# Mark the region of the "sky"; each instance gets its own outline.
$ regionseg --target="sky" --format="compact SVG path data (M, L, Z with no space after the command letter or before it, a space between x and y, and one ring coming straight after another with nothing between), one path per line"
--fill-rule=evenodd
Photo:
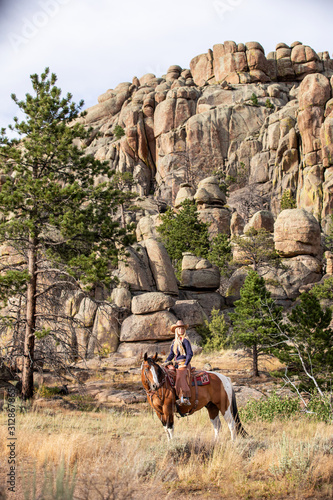
M76 103L84 99L86 108L96 104L99 95L125 81L132 81L134 76L140 77L147 73L153 73L158 77L165 73L169 66L176 64L188 69L192 58L227 40L233 40L238 43L256 41L261 43L267 53L274 50L278 42L290 43L298 41L310 46L318 52L327 50L333 59L333 4L331 0L162 0L0 0L0 65L2 76L0 80L0 127L6 127L17 113L17 107L9 95L14 92L20 100L32 89L29 75L42 72L46 66L57 75L59 87L66 93L71 92Z

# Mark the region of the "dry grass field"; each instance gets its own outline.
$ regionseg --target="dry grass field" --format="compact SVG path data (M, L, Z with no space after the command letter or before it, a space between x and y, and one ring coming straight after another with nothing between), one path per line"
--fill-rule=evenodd
M166 499L225 499L229 500L254 499L299 499L333 499L333 434L331 425L314 421L303 415L284 420L262 421L256 419L243 423L250 437L232 442L226 424L222 421L222 430L218 440L214 441L214 434L206 409L186 418L175 419L175 440L169 443L157 417L144 402L136 405L122 405L96 411L74 411L47 405L35 410L17 411L16 424L16 444L17 460L16 493L8 492L5 483L8 470L8 443L7 415L5 411L0 413L0 479L0 500L57 500ZM199 368L208 360L212 366L223 366L228 373L238 370L242 379L248 367L233 355L202 356L196 359ZM270 362L265 369L277 369L279 365Z
M116 410L98 413L70 412L30 412L19 414L17 418L17 453L18 461L17 492L0 497L14 500L51 499L64 500L68 498L96 500L101 499L177 498L244 499L333 499L333 442L332 427L323 423L310 422L304 417L287 421L261 422L247 422L246 427L251 437L231 442L229 432L225 424L217 442L213 441L213 433L208 416L204 411L176 421L174 442L168 443L157 417L143 405L142 411L136 411L132 414ZM7 471L6 458L8 454L5 414L1 414L1 477L5 478ZM75 477L74 496L70 494L70 487ZM56 479L65 486L58 485L57 495ZM38 490L33 492L35 482Z

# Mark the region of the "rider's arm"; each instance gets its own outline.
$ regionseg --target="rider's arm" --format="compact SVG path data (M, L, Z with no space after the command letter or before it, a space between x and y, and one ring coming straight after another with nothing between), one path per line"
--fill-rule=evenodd
M171 361L174 357L175 355L173 351L174 341L171 346L169 355L166 360L165 362L167 362Z
M190 342L186 339L184 339L183 342L183 344L185 348L186 354L185 364L187 367L193 357L193 353L192 348Z

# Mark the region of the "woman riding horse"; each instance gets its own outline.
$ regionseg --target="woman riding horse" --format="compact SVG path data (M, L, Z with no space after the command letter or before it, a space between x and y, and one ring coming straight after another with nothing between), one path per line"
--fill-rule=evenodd
M178 397L177 404L191 406L190 398L191 396L191 390L189 386L191 373L191 367L190 362L193 356L192 346L186 333L186 330L189 325L185 325L180 319L176 324L171 326L171 330L175 335L175 339L171 346L170 353L164 364L168 365L175 357L176 377L176 383L175 387Z

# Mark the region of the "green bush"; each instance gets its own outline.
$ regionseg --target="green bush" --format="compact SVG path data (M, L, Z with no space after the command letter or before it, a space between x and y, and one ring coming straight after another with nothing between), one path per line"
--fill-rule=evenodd
M281 398L275 392L265 399L255 400L249 401L244 408L240 409L240 413L242 421L262 420L271 422L275 419L287 419L300 413L299 398Z
M258 99L255 93L254 92L251 96L250 101L251 99L252 105L257 106L259 105L258 100Z
M37 391L38 397L45 398L51 398L59 394L61 390L58 386L50 387L44 386L46 385L41 385L38 389Z
M316 420L323 421L327 423L333 423L333 417L331 403L331 398L330 394L326 394L323 399L319 394L313 394L308 405L308 411L313 413L307 414L311 417L315 418Z
M170 207L165 214L160 216L162 223L157 227L157 231L160 233L162 241L178 272L176 276L180 278L180 272L183 252L190 252L199 257L207 258L210 245L209 241L208 224L200 221L196 204L190 200L186 200L181 204L182 208L177 212Z
M324 280L324 282L320 284L316 284L310 291L310 293L320 300L322 299L326 299L333 300L333 276L330 277Z
M123 128L119 125L116 125L114 129L114 135L117 140L121 139L125 134L125 132Z
M229 344L228 330L229 328L226 323L224 315L217 309L213 308L211 312L211 321L205 320L205 324L198 328L197 327L198 332L203 338L202 347L204 352L209 352L219 350L226 348Z
M221 275L228 275L228 264L232 258L231 245L229 239L227 235L220 232L211 242L211 248L209 254L209 261L214 264L219 268Z
M296 200L294 198L290 189L285 189L287 190L284 190L282 195L280 204L281 210L281 211L287 209L292 209L297 208Z
M267 98L265 102L265 104L266 108L270 109L274 109L274 105L271 102L269 98Z

